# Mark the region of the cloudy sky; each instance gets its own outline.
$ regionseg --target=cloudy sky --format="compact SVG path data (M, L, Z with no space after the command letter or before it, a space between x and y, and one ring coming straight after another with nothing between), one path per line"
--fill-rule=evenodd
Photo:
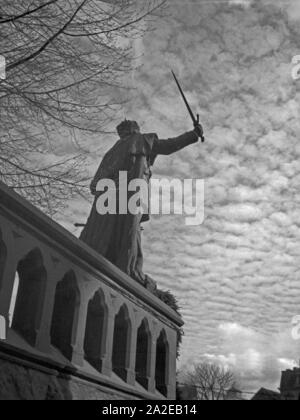
M157 132L161 138L171 137L192 128L190 122L170 74L171 67L176 71L195 110L199 110L206 133L207 143L195 145L171 157L161 157L157 160L154 172L155 177L196 178L206 179L205 223L198 227L186 227L182 217L176 216L154 217L145 230L144 241L146 272L158 281L161 288L172 290L180 302L185 322L185 336L180 363L182 369L194 362L208 360L220 362L237 372L241 389L253 391L263 386L275 389L279 386L280 371L294 365L300 359L300 342L291 338L291 319L300 313L300 190L300 151L299 132L300 83L291 78L292 57L300 54L300 1L231 1L171 0L167 19L159 23L158 28L135 45L141 67L130 76L137 90L129 94L129 105L124 111L128 117L139 121L144 131ZM78 201L63 222L69 228L74 221L84 221L89 211L89 204ZM103 139L97 156L91 157L91 176L110 143Z

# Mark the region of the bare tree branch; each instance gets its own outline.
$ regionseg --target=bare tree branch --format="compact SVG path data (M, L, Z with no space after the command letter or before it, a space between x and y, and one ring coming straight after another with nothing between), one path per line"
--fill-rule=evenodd
M68 21L54 34L36 51L30 55L22 59L7 66L7 72L8 72L16 67L21 65L25 63L30 60L32 60L35 58L45 50L56 38L62 34L65 30L72 22L75 18L78 13L84 6L87 2L89 0L83 0L83 1L77 8Z
M206 363L202 363L196 366L190 371L186 372L185 377L185 384L189 386L194 388L197 392L198 400L221 400L225 399L227 393L233 386L235 382L235 378L233 373L227 370L220 366L212 364Z
M0 18L0 24L8 23L10 22L14 22L17 20L28 16L39 11L44 8L52 4L57 2L59 0L51 0L33 9L27 11L21 14L9 17L4 19L2 18Z
M86 194L88 182L91 147L102 136L111 133L111 127L124 103L130 96L131 88L127 86L133 67L134 53L131 40L144 36L145 31L152 29L150 19L157 18L157 11L165 4L165 0L118 0L110 1L88 0L20 0L14 2L0 1L0 53L5 56L7 64L5 80L0 79L0 113L1 117L0 136L0 179L18 191L25 197L51 215L65 204L69 198Z

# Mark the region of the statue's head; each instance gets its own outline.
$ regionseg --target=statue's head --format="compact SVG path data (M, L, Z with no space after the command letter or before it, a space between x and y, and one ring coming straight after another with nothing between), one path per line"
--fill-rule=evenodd
M140 128L138 124L134 121L125 120L120 124L118 125L117 130L118 133L121 139L132 134L139 133L140 133Z

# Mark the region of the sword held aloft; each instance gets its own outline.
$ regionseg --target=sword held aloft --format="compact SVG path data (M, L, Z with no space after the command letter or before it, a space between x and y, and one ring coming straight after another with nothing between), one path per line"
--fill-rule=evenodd
M174 72L172 70L172 74L174 78L178 88L180 92L184 102L191 117L194 127L200 126L200 117L198 113L196 118L187 100L185 95L177 78ZM204 142L205 140L205 138L203 134L201 136L201 141Z

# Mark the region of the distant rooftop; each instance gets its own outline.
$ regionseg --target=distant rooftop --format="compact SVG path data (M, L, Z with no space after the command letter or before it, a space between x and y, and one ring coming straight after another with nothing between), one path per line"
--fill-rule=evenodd
M253 400L281 400L281 396L279 392L277 392L263 388L261 388L255 395L252 399Z

